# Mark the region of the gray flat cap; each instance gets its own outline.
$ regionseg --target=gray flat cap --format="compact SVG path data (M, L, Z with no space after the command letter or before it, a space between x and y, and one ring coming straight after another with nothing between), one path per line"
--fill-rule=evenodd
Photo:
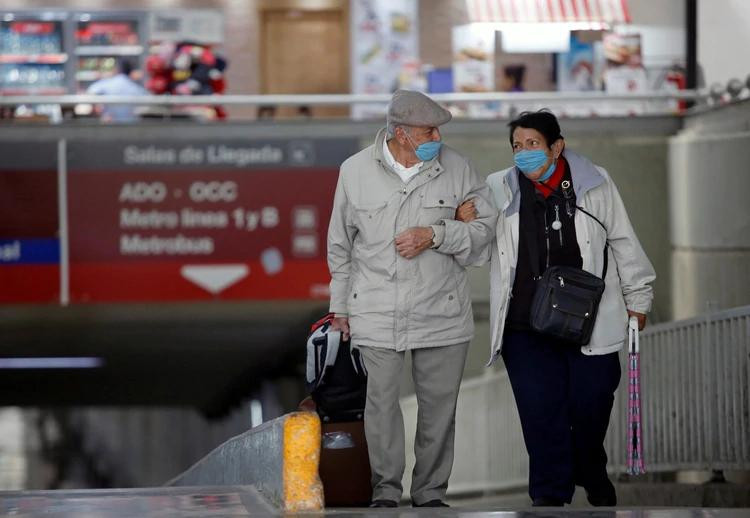
M405 90L397 90L393 95L388 107L387 116L387 124L412 126L437 127L450 121L452 117L451 113L421 92Z

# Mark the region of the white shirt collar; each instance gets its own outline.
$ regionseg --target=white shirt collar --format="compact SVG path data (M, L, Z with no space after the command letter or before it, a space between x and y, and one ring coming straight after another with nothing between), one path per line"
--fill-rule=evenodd
M384 138L383 143L383 151L384 157L389 166L406 182L415 174L419 172L419 170L423 164L423 162L419 162L412 166L407 168L397 161L391 152L387 144L388 140Z

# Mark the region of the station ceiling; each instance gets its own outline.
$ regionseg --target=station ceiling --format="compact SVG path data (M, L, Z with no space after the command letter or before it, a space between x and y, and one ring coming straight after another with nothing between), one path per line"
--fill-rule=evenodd
M283 375L299 376L302 384L305 343L310 324L326 312L325 304L307 302L226 303L159 305L100 305L62 308L50 306L6 307L0 309L0 358L100 358L102 365L97 368L75 369L0 369L0 406L46 406L127 405L192 406L209 416L220 416L251 394L261 381Z

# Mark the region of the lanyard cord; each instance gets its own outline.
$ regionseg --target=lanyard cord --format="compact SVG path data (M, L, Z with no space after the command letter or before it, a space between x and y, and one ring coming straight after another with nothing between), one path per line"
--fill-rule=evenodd
M576 204L574 206L599 224L605 230L605 244L603 252L603 266L601 278L605 280L608 268L608 251L607 228L598 218L582 207ZM532 259L533 270L532 272L535 280L541 278L538 268L538 253L535 254L536 245L527 238L527 245ZM549 268L549 252L550 248L549 239L549 232L546 208L544 216L546 245L547 250L546 259L546 268ZM566 195L566 201L569 201L569 197ZM545 185L545 188L552 189ZM553 195L558 196L551 191Z
M561 184L563 187L563 195L566 202L566 210L569 216L573 216L574 212L570 209L568 204L572 198L569 193L570 189L572 189L572 184L567 188L564 187L564 183L568 180L563 179ZM602 279L606 277L608 266L608 241L605 237L605 242L603 262ZM605 235L606 237L608 234L606 226L596 217L588 211L576 204L573 206L596 221L605 231ZM542 187L548 191L548 196L554 196L559 199L559 195L557 194L556 190L542 182L533 182L534 184ZM547 267L549 267L549 231L547 227L547 215L545 209L545 232L547 240Z

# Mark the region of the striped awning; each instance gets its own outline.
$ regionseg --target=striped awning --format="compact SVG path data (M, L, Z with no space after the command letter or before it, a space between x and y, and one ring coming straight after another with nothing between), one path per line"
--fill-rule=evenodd
M582 22L611 24L616 23L627 23L631 22L628 6L628 0L466 0L470 22L520 23L547 22Z

